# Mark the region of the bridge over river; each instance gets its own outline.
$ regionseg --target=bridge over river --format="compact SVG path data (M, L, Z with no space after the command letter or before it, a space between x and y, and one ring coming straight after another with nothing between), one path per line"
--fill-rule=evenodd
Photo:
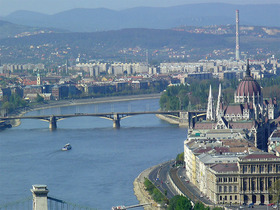
M51 115L29 116L16 116L0 117L0 120L5 121L9 121L19 119L19 120L24 119L37 119L49 122L49 128L54 131L57 127L57 121L73 117L98 117L108 119L113 121L113 127L116 128L120 128L120 120L131 116L138 115L149 114L164 115L176 120L180 126L182 126L193 127L194 123L198 120L201 119L205 119L206 113L203 109L203 111L191 111L187 112L179 110L176 111L150 111L128 112L121 112L99 113L77 113L71 114Z

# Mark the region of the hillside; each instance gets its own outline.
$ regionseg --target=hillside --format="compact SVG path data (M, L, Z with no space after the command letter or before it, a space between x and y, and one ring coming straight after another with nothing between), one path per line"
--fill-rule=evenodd
M0 39L8 38L19 37L34 35L44 33L50 33L61 32L65 32L65 30L52 29L48 28L40 27L35 27L20 25L12 23L5 21L1 21L0 19Z
M116 30L126 28L143 28L166 29L176 27L183 25L194 26L217 25L235 24L235 10L240 9L240 24L245 25L273 26L280 27L280 4L270 5L236 5L217 3L208 4L191 4L164 8L162 7L141 7L117 11L102 8L98 9L75 9L62 12L53 15L49 15L27 11L17 11L1 19L18 24L34 26L58 28L75 32L92 32L108 30Z
M195 60L204 59L205 57L218 58L229 58L234 55L235 45L235 34L225 34L221 35L192 33L184 31L161 29L125 29L121 30L117 30L101 32L83 33L57 33L41 34L17 38L4 39L0 40L0 47L2 55L1 58L3 62L53 62L55 61L60 62L69 59L73 60L79 56L86 62L90 60L109 60L126 62L127 61L145 61L147 49L149 53L150 60L165 61L171 59ZM261 37L250 32L250 34L241 35L241 51L245 51L248 55L256 55L279 54L279 45L275 44L280 42L280 36L273 36Z

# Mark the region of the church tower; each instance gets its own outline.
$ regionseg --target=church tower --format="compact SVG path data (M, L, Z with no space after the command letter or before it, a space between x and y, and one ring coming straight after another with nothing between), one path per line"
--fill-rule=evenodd
M37 74L37 85L41 85L41 79L40 74Z

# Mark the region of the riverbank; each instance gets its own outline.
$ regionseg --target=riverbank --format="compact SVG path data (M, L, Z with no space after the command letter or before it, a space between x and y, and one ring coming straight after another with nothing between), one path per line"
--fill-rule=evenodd
M159 114L155 115L160 119L165 121L171 124L174 124L179 125L179 119L173 118L165 115Z
M150 172L155 168L158 166L154 166L152 167L147 169L140 173L133 183L134 187L134 193L136 197L140 204L149 203L151 203L151 205L148 205L144 206L144 210L152 210L157 209L159 210L163 208L157 207L157 203L153 200L146 189L144 184L145 178L149 176Z
M22 116L26 113L31 111L45 109L56 107L74 106L90 104L107 103L125 101L138 100L153 99L160 98L161 94L157 93L158 94L153 94L133 95L120 96L108 97L97 98L81 99L64 100L56 101L49 101L46 103L30 107L28 107L16 110L15 112L10 115L11 116ZM12 126L12 127L16 127L20 125L22 121L18 120L14 120L10 122Z

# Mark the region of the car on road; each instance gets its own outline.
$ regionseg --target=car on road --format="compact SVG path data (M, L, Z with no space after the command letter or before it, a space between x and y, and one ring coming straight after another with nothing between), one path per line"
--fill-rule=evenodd
M250 203L248 206L248 208L254 208L254 203Z

